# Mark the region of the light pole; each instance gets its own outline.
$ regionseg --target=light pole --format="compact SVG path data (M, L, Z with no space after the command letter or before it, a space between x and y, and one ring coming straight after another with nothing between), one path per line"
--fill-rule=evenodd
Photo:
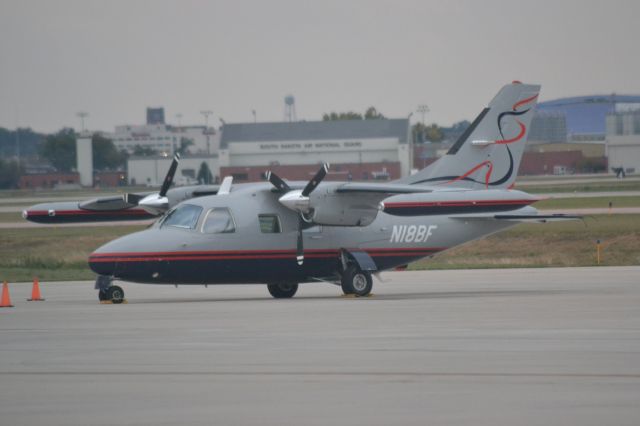
M257 121L257 114L255 109L253 109L252 112L253 117L254 121L254 125Z
M20 134L19 136L20 129L18 125L16 125L16 136L15 134L16 142L16 154L18 165L18 169L20 169L21 160L20 147Z
M430 112L430 111L429 107L425 104L424 104L417 106L417 112L421 114L421 119L423 126L426 126L425 119L425 117L426 113Z
M209 116L213 115L213 111L209 110L204 110L200 113L204 116L205 120L205 130L207 141L207 151L209 155L211 153L210 148L209 129L208 122Z
M89 113L84 111L81 111L76 114L80 119L81 121L81 131L84 132L85 130L85 118L89 116Z
M426 104L422 104L417 107L417 112L421 114L422 128L422 142L424 142L426 137L426 130L425 115L430 111L429 107Z

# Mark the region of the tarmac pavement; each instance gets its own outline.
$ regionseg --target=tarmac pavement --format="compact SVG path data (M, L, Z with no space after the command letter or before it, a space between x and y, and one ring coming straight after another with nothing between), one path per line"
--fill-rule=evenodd
M391 272L375 283L373 298L341 298L339 288L324 283L304 284L292 300L272 300L264 286L159 286L123 283L129 304L99 305L91 282L41 283L44 302L28 302L31 283L10 284L14 308L0 308L0 425L172 425L176 424L219 425L451 425L640 425L640 267L586 268Z

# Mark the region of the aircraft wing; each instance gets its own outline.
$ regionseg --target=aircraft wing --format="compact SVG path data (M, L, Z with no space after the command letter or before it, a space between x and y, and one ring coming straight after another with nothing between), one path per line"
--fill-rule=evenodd
M432 192L432 189L423 186L399 184L379 183L350 182L348 183L340 184L335 190L336 193L362 193L393 194L426 193Z
M38 223L75 223L109 221L119 221L142 220L153 218L153 215L142 209L128 204L124 202L122 196L118 197L106 197L98 198L81 202L76 201L68 202L55 202L38 204L28 208L22 212L23 219Z

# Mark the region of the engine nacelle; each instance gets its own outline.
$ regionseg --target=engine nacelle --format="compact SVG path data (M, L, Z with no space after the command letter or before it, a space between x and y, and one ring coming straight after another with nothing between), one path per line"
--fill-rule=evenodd
M315 223L320 225L335 226L366 226L372 223L375 219L379 211L379 196L374 196L367 194L348 194L317 190L310 195L309 204L311 210L310 219Z

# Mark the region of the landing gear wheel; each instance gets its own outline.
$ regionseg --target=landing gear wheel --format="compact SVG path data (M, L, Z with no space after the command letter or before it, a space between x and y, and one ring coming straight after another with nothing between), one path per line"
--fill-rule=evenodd
M109 287L106 291L106 296L108 301L109 300L114 304L119 304L123 302L124 300L124 292L122 288L114 285L114 286Z
M99 290L99 291L98 295L99 301L104 301L108 300L107 297L106 291L104 290Z
M298 283L277 283L273 284L269 284L267 285L269 293L275 298L290 298L294 296L297 291L298 287Z
M366 296L371 292L373 283L371 275L369 272L363 271L355 265L351 265L343 273L341 281L341 286L345 295L353 294L357 296Z

